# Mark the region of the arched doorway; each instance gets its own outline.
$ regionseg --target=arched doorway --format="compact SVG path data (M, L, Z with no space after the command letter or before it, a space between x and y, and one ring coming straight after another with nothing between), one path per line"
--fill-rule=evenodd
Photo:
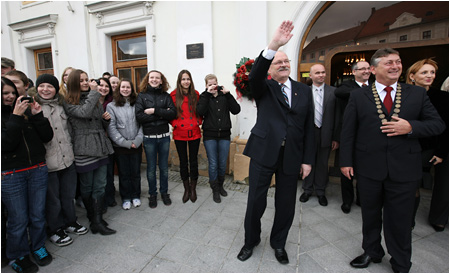
M448 75L448 67L443 65L448 63L448 34L449 30L448 15L449 2L411 2L393 1L366 2L362 1L356 2L339 1L323 3L307 27L298 49L297 79L305 83L309 76L309 68L316 63L323 63L327 72L326 83L330 85L339 85L346 76L351 77L348 72L351 63L345 62L346 56L363 56L367 61L378 48L389 47L399 50L402 58L404 71L414 62L423 58L432 57L441 65L435 82L438 86ZM385 18L380 16L388 11L391 17ZM356 13L360 17L354 17Z

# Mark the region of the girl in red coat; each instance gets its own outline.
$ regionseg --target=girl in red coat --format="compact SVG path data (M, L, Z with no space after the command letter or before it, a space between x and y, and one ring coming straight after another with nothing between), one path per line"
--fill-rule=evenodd
M199 92L195 90L191 74L188 70L182 70L178 75L177 84L177 88L170 94L177 110L177 118L171 121L173 128L173 137L179 157L180 165L180 173L185 190L182 200L185 204L189 199L193 202L197 201L196 189L198 174L198 162L197 158L201 137L201 132L200 127L202 120L197 114L196 108L199 96ZM188 147L189 149L189 160L188 157Z

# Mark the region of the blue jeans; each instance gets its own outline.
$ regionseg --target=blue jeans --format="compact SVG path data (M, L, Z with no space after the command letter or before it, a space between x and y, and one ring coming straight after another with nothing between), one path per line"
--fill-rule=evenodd
M147 162L147 177L149 188L149 195L157 195L156 174L156 164L158 160L160 179L160 194L167 194L168 190L168 160L170 144L170 136L160 138L150 138L144 137L144 146Z
M31 243L31 250L34 251L44 246L46 240L45 221L45 210L48 175L48 167L45 165L36 168L2 176L1 185L1 199L6 207L8 215L7 226L7 239L6 254L8 259L12 260L17 259L30 253L30 247L28 241L27 227ZM4 170L2 172L14 171L12 170Z
M88 172L83 173L79 173L80 183L80 187L81 197L86 198L91 197L95 199L99 199L104 196L105 192L105 188L107 180L107 165L102 165L96 169Z
M142 158L142 153L141 149L139 153L129 154L120 154L116 153L116 161L118 166L119 176L119 191L123 202L127 200L129 201L136 198L140 199L141 191L141 175L140 170Z
M225 175L227 161L229 152L230 144L230 140L214 139L204 140L204 144L206 151L208 160L208 164L209 180L214 182L219 177L224 177Z

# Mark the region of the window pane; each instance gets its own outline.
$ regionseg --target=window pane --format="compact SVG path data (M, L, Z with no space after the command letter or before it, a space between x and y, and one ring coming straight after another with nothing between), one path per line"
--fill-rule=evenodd
M147 37L143 36L141 37L124 40L117 41L117 61L124 61L141 59L145 59L147 56L146 42L146 38Z
M118 72L118 78L121 79L128 78L126 79L131 79L131 69L129 68L125 69L119 69Z
M140 67L135 69L135 83L136 87L139 87L140 83L147 73L147 67Z
M38 69L40 70L44 70L53 69L52 55L51 52L47 52L43 53L38 53Z

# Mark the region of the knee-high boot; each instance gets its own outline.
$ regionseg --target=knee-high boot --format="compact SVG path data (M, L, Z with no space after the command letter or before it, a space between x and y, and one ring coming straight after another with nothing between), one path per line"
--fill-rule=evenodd
M189 200L190 196L190 185L189 180L183 180L184 192L182 199L183 203L185 203Z
M90 197L85 197L81 199L83 199L83 203L87 212L87 216L90 222L92 222L94 214L93 204L92 202L92 198ZM108 226L108 223L104 220L102 218L101 222L102 220L103 225Z
M197 179L191 179L190 184L190 199L193 203L194 202L197 200L196 187L197 183Z
M90 227L91 230L94 235L98 232L103 235L110 235L116 233L116 231L107 227L107 226L103 224L102 219L103 202L103 198L99 198L99 199L92 198L92 204L94 212Z
M215 181L210 181L210 185L213 193L213 198L214 202L219 203L221 203L220 192L220 188L219 184L217 180L213 180Z
M222 176L218 176L218 181L219 191L220 195L226 197L228 195L226 191L223 187L224 183L224 179L226 179Z

